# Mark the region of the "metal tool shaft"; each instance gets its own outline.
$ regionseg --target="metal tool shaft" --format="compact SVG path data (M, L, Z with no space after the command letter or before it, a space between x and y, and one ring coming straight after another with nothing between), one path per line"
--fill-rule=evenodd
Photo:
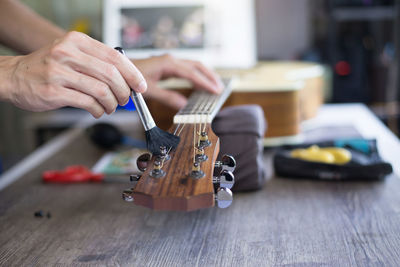
M143 98L142 94L136 92L132 90L131 91L131 97L133 102L134 102L136 109L144 127L145 131L147 131L155 127L156 125L148 108Z
M147 131L155 127L156 125L146 104L141 94L136 92L131 88L131 95L132 101L133 101L139 116L141 120L144 127L145 131ZM124 50L120 47L116 47L114 48L122 54L125 55L125 54Z

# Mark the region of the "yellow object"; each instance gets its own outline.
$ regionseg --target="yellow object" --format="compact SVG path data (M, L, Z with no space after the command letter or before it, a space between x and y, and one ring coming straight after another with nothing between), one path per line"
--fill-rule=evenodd
M320 149L331 153L335 158L335 164L344 164L348 163L351 159L352 157L351 153L347 150L343 148L331 147L328 147Z
M339 165L348 163L351 159L351 153L347 150L343 148L331 147L321 148L315 145L314 145L306 149L295 149L290 152L292 157L304 160L332 164L339 164Z
M71 30L81 32L87 34L89 34L90 30L90 23L88 19L84 18L79 18L74 21L72 26L71 29Z

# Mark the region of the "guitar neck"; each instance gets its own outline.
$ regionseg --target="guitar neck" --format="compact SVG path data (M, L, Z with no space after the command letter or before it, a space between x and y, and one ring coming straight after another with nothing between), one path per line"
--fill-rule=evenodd
M187 105L182 109L175 115L173 120L175 124L184 123L211 123L213 119L231 93L232 89L231 88L230 79L224 79L223 82L225 87L222 93L218 95L203 91L196 91L189 97Z

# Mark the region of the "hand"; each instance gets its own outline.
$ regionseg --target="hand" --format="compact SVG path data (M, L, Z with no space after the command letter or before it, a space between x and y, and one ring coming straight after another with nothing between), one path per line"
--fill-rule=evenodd
M146 92L147 84L139 70L124 56L117 51L95 40L84 34L76 32L71 32L51 44L26 56L13 57L8 67L8 89L0 88L0 98L6 99L21 108L33 111L44 111L66 106L70 106L85 109L97 118L105 113L109 114L116 110L117 104L123 105L128 102L131 88L140 93ZM4 62L0 66L4 66Z
M187 100L184 96L171 90L166 90L161 88L157 85L158 81L171 77L185 78L192 82L196 89L205 90L214 93L220 93L223 87L221 80L216 74L197 61L183 60L175 58L170 55L164 55L140 60L133 60L134 63L144 76L147 82L149 89L144 95L149 98L157 100L175 109L179 109L186 105Z

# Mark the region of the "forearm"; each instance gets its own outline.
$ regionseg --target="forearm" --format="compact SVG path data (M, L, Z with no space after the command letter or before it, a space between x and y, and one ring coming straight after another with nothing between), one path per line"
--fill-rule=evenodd
M65 31L43 18L41 17L30 9L16 0L0 0L0 43L1 43L15 50L25 54L32 52L51 42L65 34Z

